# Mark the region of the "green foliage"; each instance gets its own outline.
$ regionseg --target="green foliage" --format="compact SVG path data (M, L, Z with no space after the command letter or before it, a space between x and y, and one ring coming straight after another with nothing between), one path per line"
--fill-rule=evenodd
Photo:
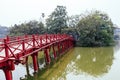
M73 36L76 41L78 40L79 34L78 35L79 31L77 30L77 26L80 20L80 17L82 16L78 15L73 15L69 17L68 17L67 21L68 25L69 26L62 31L62 32Z
M81 16L81 20L79 22L77 26L77 30L78 30L80 36L79 39L79 44L82 46L110 46L113 41L113 25L110 19L107 14L103 13L99 11L93 11L87 14L88 15L83 15Z
M49 15L49 17L46 21L47 28L51 31L48 32L53 33L61 33L61 29L65 29L63 28L67 27L67 16L66 7L62 6L57 6L57 8L53 11L51 15Z
M73 15L69 17L68 18L68 26L71 27L77 28L76 27L80 20L80 15Z
M28 35L35 34L53 33L64 33L68 34L73 35L73 36L77 42L77 45L84 46L108 46L112 45L113 41L113 24L111 20L108 16L108 15L102 12L98 11L93 11L85 13L80 15L76 15L68 17L67 14L66 7L64 6L57 6L55 9L49 16L46 20L46 27L44 27L44 24L35 20L30 21L27 23L23 23L19 25L16 25L16 24L12 27L11 27L10 31L10 35L13 36L23 35L28 34ZM43 13L42 14L43 19L45 15L44 13Z
M39 22L34 20L32 21L31 21L27 23L23 23L19 25L17 25L15 24L12 28L11 26L10 33L9 35L12 36L18 36L27 34L28 35L37 34L41 34L45 33L46 29L45 31L44 24L41 22Z

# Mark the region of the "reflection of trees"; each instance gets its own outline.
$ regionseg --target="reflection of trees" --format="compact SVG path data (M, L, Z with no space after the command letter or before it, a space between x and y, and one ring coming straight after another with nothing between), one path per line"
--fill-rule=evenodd
M97 76L101 75L108 72L112 64L113 58L113 51L112 47L108 47L104 48L75 48L68 52L68 53L61 57L60 58L58 61L52 63L52 65L45 66L48 68L42 70L38 73L38 77L33 80L66 80L66 78L67 74L71 73L75 73L75 75L77 75L81 73L86 73L96 77Z
M80 53L80 59L77 59L76 57L75 62L76 67L78 74L80 70L81 71L82 71L87 73L93 76L103 75L101 74L106 73L107 73L110 68L112 64L113 58L113 51L112 47L107 47L105 48L81 48L77 49L76 47L77 52L74 54L78 54L79 55Z

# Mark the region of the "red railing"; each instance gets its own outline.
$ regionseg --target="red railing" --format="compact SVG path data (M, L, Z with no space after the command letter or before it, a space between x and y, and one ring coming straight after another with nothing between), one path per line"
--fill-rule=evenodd
M37 55L36 52L37 54L40 50L44 49L44 53L45 53L47 59L46 59L49 64L50 60L49 53L47 49L51 46L53 47L54 57L56 57L56 52L54 48L54 45L57 45L58 49L59 52L60 48L62 48L62 52L64 52L66 48L67 50L68 48L73 46L73 39L70 35L62 34L45 34L43 35L29 35L13 37L8 37L8 36L4 39L0 39L0 69L4 69L3 70L6 76L6 80L12 80L11 76L12 74L11 75L11 70L12 70L16 69L14 68L15 66L13 65L20 63L21 63L22 58L25 58L31 55L32 55L34 66L34 71L38 70L36 59Z

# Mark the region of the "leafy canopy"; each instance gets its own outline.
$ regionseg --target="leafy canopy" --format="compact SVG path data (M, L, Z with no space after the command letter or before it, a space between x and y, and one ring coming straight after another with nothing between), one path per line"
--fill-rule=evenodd
M51 15L48 16L50 17L46 20L46 24L48 28L50 31L48 32L53 33L61 33L61 30L65 28L66 26L67 28L67 16L66 7L62 6L57 6L54 11L53 11Z
M10 28L10 34L8 35L13 36L27 35L25 34L29 35L36 34L41 34L45 33L45 31L44 24L41 22L35 21L37 20L33 20L26 23L23 23L19 25L16 25L16 24Z
M99 11L92 11L87 14L81 16L81 20L79 22L77 26L77 30L78 30L80 36L79 39L79 44L82 46L107 46L111 45L111 44L113 41L113 25L110 18L109 19L108 15Z

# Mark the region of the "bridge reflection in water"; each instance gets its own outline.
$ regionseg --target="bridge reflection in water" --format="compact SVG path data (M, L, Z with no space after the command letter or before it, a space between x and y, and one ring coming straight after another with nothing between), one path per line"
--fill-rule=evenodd
M77 47L73 49L72 49L66 54L57 61L52 65L48 67L47 68L45 72L41 70L42 71L38 73L40 74L35 75L35 77L29 77L27 80L57 80L94 80L92 79L97 80L108 73L109 73L109 69L110 70L113 63L114 55L113 48L111 47L92 48L85 48ZM101 79L99 80L106 80L103 78Z

